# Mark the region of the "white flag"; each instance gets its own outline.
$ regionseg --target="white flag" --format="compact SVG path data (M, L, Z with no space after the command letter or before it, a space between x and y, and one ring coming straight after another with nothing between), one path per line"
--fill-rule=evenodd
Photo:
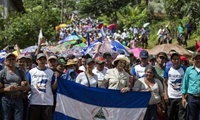
M42 28L41 27L38 37L38 45L40 42L40 40L43 36L42 32Z

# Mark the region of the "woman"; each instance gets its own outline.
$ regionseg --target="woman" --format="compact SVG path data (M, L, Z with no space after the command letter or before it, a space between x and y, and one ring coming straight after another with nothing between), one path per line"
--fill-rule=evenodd
M147 108L146 114L145 115L144 120L158 120L158 116L157 107L158 103L160 105L164 105L163 96L163 88L162 84L159 80L155 78L156 72L154 67L149 65L145 69L145 77L143 78L138 79L135 83L133 89L133 90L138 91L151 91L152 94L150 99L149 104Z
M92 71L94 68L95 62L92 58L88 58L87 60L86 58L86 70L85 72L81 72L77 77L76 79L76 83L79 83L86 86L91 87L97 87L98 85L98 80L97 75L95 75Z
M106 74L105 77L106 82L107 80L108 85L108 89L114 89L119 90L123 93L128 92L126 91L130 91L129 84L129 76L130 76L126 71L125 73L125 68L130 62L130 60L124 55L118 55L114 61L112 63L115 67L111 69L108 69Z

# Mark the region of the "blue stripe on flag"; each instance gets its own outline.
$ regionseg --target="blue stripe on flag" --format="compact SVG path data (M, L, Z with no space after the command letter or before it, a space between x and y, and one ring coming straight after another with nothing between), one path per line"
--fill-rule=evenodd
M62 94L73 99L75 99L81 102L98 106L104 107L123 108L143 108L147 107L151 94L150 92L128 92L124 94L123 94L118 90L111 90L99 88L93 88L91 87L89 88L85 86L75 83L74 82L62 79L61 78L58 82L58 93Z

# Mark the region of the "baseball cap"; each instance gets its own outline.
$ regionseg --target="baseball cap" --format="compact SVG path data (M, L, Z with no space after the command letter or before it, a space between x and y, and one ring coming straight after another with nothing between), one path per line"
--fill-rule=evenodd
M194 52L192 56L192 60L193 59L198 56L200 56L200 52Z
M105 59L103 57L99 56L95 59L95 63L97 63L101 64L105 62Z
M155 59L154 55L150 54L152 55L149 55L149 60L155 60Z
M24 58L26 59L26 56L22 55L19 55L17 58L17 60Z
M159 52L157 55L157 57L161 57L160 56L167 58L167 54L164 52Z
M17 57L14 55L16 54L10 53L8 53L5 58L6 59L11 56Z
M32 56L31 55L28 55L27 54L26 59L28 59L32 60Z
M146 50L142 50L140 53L140 58L148 58L149 56L148 52Z
M57 57L54 55L52 55L48 57L48 60L53 59L57 60Z
M92 62L96 62L91 58L87 58L89 59L86 59L86 64L88 64Z
M37 60L41 58L41 57L45 57L46 59L46 55L42 53L39 53L36 58Z

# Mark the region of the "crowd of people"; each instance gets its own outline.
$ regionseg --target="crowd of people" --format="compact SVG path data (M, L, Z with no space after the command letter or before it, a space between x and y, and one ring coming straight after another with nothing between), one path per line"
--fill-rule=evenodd
M119 90L122 94L126 94L126 92L137 91L151 91L152 94L145 115L144 120L159 120L163 119L176 120L196 120L200 119L200 83L199 79L200 59L200 53L195 52L192 57L193 61L191 65L189 61L185 56L182 56L174 50L170 50L170 53L160 52L155 56L151 55L146 50L142 50L138 59L135 58L133 52L128 56L123 54L119 54L116 56L109 52L101 54L97 53L93 56L89 55L89 54L77 57L70 53L66 58L62 57L59 57L40 50L43 40L41 40L37 50L34 54L34 56L21 54L17 56L12 53L7 54L4 61L5 65L0 74L1 108L1 117L5 120L13 120L11 119L20 120L51 120L56 104L56 96L57 80L62 79L69 80L90 87L102 88ZM158 109L160 109L164 116L160 116Z
M1 99L0 106L1 109L0 114L1 119L6 120L50 120L52 119L56 104L57 81L61 79L68 80L90 87L119 90L123 94L133 91L150 91L152 94L143 120L189 120L200 120L200 77L198 73L200 72L200 52L194 52L191 63L187 57L181 55L174 50L170 50L169 53L160 52L156 55L149 55L148 51L144 50L140 51L139 58L135 57L133 52L126 55L122 53L114 54L109 52L101 53L97 50L93 55L88 54L80 56L76 56L73 54L69 54L65 57L54 54L50 54L46 51L42 51L41 48L45 40L42 38L39 43L36 52L29 54L21 54L18 47L17 49L19 56L12 53L13 51L8 50L4 60L4 64L0 73L0 95ZM91 18L79 19L78 16L74 15L72 21L72 25L59 29L59 39L62 40L66 37L73 34L77 34L87 38L86 34L89 33L90 40L91 42L97 40L102 39L102 33L96 30L89 32L83 26L89 25L91 29L100 27L100 23L96 20ZM109 29L105 30L107 40L116 40L116 39L125 45L132 45L131 40L134 41L144 35L150 36L148 27L144 27L140 28L136 27L131 27L123 30L123 32L115 29ZM162 30L158 34L160 37ZM136 45L133 41L133 47ZM167 37L171 40L170 36Z

